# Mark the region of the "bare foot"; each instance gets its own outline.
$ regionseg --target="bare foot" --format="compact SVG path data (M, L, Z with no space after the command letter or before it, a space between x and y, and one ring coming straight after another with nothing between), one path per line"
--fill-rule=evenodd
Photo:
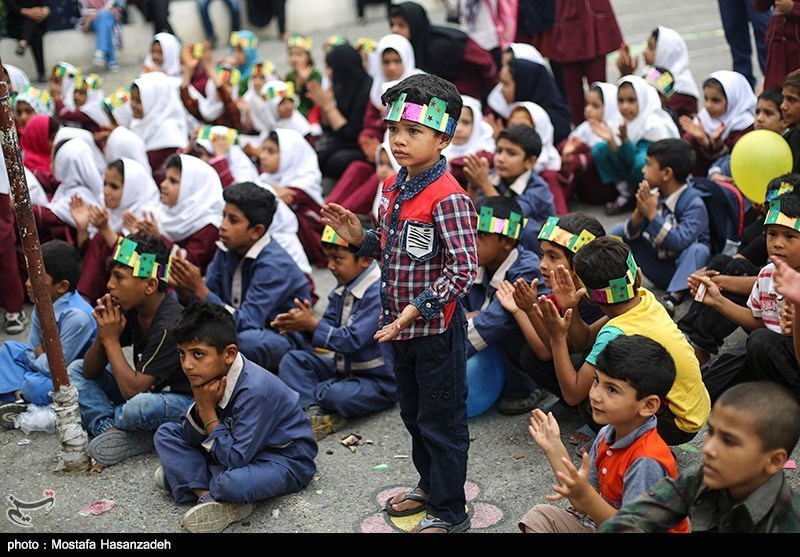
M425 505L417 501L411 500L403 500L410 491L415 491L418 493L425 494L420 488L415 488L407 492L403 492L399 493L393 497L390 504L393 510L400 512L416 509L421 509Z

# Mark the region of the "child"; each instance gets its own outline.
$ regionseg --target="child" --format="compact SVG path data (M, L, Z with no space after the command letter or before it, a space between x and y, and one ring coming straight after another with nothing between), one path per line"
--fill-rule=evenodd
M737 72L725 70L721 70L711 74L702 85L705 99L704 106L695 119L685 115L680 117L680 123L684 133L684 138L690 142L696 154L696 161L693 172L697 177L706 175L711 162L731 150L738 139L753 128L757 100L746 78Z
M51 94L47 91L28 86L16 95L11 103L14 114L18 135L22 135L30 119L39 114L50 116L52 109Z
M266 233L272 222L276 206L275 197L265 189L246 181L227 188L223 195L225 203L219 234L222 246L217 250L204 278L199 268L182 258L173 258L170 275L179 293L192 295L201 301L212 302L223 306L233 314L239 334L239 347L246 357L274 373L278 372L280 360L291 349L309 347L309 335L299 332L283 335L268 327L277 315L294 307L293 299L305 300L310 297L308 281L286 251Z
M787 75L782 85L782 92L783 100L781 106L781 112L787 129L784 133L783 136L791 148L793 159L792 173L796 173L800 172L800 70L795 70Z
M63 105L71 110L75 108L73 95L74 89L74 77L80 72L77 68L71 64L62 61L55 64L49 78L49 89L53 102L56 103L60 100L65 104Z
M597 239L582 247L575 255L573 262L574 269L583 287L578 291L572 284L572 279L565 270L558 268L560 297L558 310L551 300L541 297L535 308L538 317L542 319L548 332L561 396L568 405L585 405L596 368L597 356L609 341L621 335L643 334L664 346L673 358L677 369L676 381L666 397L666 405L657 417L659 434L668 445L677 445L692 440L704 425L710 409L709 395L703 384L698 363L690 346L666 311L649 290L642 288L640 272L628 245L605 236ZM589 327L573 312L582 294L598 305L608 318L599 320ZM582 366L576 370L570 359L567 341L568 331L570 344L580 351L591 346L591 351ZM598 428L586 414L587 423L597 432Z
M610 235L620 237L631 246L634 256L641 265L644 273L656 286L666 291L662 301L670 316L674 315L675 307L683 300L689 276L696 270L706 265L710 252L709 216L705 204L698 191L686 182L693 160L692 148L683 139L664 139L651 144L648 149L645 165L642 170L644 179L640 184L636 196L636 208L628 220L611 229ZM657 188L657 192L653 192L650 188Z
M238 69L231 72L220 71L220 67L215 66L212 61L212 51L203 44L184 47L181 56L181 64L182 82L179 89L181 102L186 111L200 123L225 126L238 130L242 125L243 119L236 99L238 95L237 84L231 84L225 78L231 74L240 76ZM199 47L200 57L194 57ZM263 75L261 79L263 85Z
M233 129L222 126L211 126L207 125L197 129L197 136L194 142L194 151L203 160L208 163L216 170L220 177L222 187L226 188L232 184L257 180L258 174L256 167L237 142L238 133Z
M310 302L295 299L295 308L277 316L271 325L284 334L300 331L312 335L311 344L314 348L325 350L325 354L301 350L292 350L281 360L279 376L291 388L300 394L300 404L310 418L315 437L318 441L326 436L343 428L348 417L365 416L391 407L397 400L396 384L391 363L391 353L374 339L381 311L380 292L380 270L374 259L350 253L346 244L329 226L325 228L322 245L328 260L328 269L335 277L338 287L330 291L326 311L319 319L314 316ZM371 230L375 226L365 217L359 217L364 229Z
M293 34L287 41L288 59L292 69L286 76L286 81L293 83L300 101L298 108L302 115L316 123L320 123L320 110L306 94L309 81L315 81L320 84L322 80L322 74L315 68L311 53L314 39L297 34Z
M195 401L186 411L179 422L163 424L156 432L154 442L161 465L155 472L156 485L171 494L176 503L197 502L183 517L180 524L191 533L220 532L233 522L244 519L252 513L256 501L300 491L309 484L316 470L314 459L318 452L308 421L298 403L298 395L289 389L277 378L239 353L235 321L225 309L215 304L194 304L179 314L173 329L182 368L190 384Z
M800 408L791 393L781 386L765 382L741 384L724 393L715 403L704 442L702 464L683 470L677 478L660 480L636 501L627 504L613 517L601 525L600 532L663 532L688 518L693 532L742 533L779 533L800 531L800 499L789 484L783 469L800 436Z
M525 249L518 243L524 222L520 205L513 198L498 196L481 198L476 204L476 209L479 213L477 239L478 273L472 288L465 298L464 305L467 312L467 356L470 357L492 344L497 344L502 356L505 369L504 387L497 406L499 413L511 415L526 413L533 409L543 393L520 368L519 348L523 343L523 337L512 313L506 311L500 299L496 295L503 281L515 282L519 280L528 283L541 278L539 271L539 260L536 254Z
M231 33L229 41L231 52L230 56L222 61L222 62L234 65L241 75L241 79L239 83L239 87L237 91L238 95L243 95L247 90L247 85L250 78L253 66L258 58L258 38L252 31L246 30L239 30Z
M104 95L102 87L103 81L98 74L77 74L74 80L75 88L73 94L75 109L70 111L60 102L55 103L59 116L65 124L85 129L93 133L100 132L102 128L110 125L109 119L101 105Z
M546 61L539 50L530 44L522 43L513 43L504 51L499 68L510 64L512 60L518 59L530 61L541 66L545 69L545 74L540 73L540 69L536 68L536 73L540 75L543 80L548 82L547 87L536 87L550 91L556 90L560 91L559 84L550 71ZM508 86L499 81L487 96L486 103L494 113L487 115L487 120L495 127L497 132L502 128L502 122L498 121L497 116L504 120L509 117L513 103L507 101L503 91Z
M451 349L465 345L466 322L458 299L467 293L477 273L474 233L476 226L474 207L458 183L445 170L446 162L439 154L451 141L461 110L461 96L452 84L435 76L423 74L410 76L384 93L392 152L404 168L385 181L379 209L380 230L364 232L357 216L338 205L326 204L322 210L323 220L359 254L381 258L382 326L374 337L380 342L392 341L393 360L402 419L413 440L413 458L420 476L418 486L387 501L386 512L407 515L428 509L425 517L417 527L417 531L461 532L469 528L470 520L465 510L464 486L469 442L466 401L466 351ZM421 106L433 102L447 115L435 129L418 121ZM433 382L420 387L418 381L427 376Z
M191 403L192 390L181 370L175 341L170 331L182 306L167 291L166 275L170 252L159 238L137 233L121 239L109 264L111 276L107 285L108 293L98 300L93 315L97 323L97 336L82 360L77 360L68 366L69 380L77 389L83 425L93 437L88 446L89 455L103 466L110 466L152 449L152 433L163 423L179 420ZM123 347L133 347L131 364L123 352Z
M474 202L481 196L495 196L500 195L514 198L522 208L522 216L527 219L527 223L523 228L521 242L524 248L535 253L539 251L536 236L542 222L555 213L552 193L547 184L533 169L541 149L541 141L537 133L527 126L512 126L502 131L497 140L494 158L494 170L490 175L487 161L470 154L466 160L465 171L470 183L468 191Z
M153 36L148 54L145 59L141 67L143 73L156 72L161 72L173 78L180 78L181 74L181 41L174 35L167 32L162 32Z
M800 67L800 57L798 53L798 17L800 13L800 7L794 0L754 0L756 9L761 12L767 12L771 9L772 13L766 28L766 44L767 48L766 65L764 72L764 89L780 86L788 74Z
M41 114L31 118L26 125L25 132L19 139L23 164L26 170L33 174L38 182L44 189L48 198L52 197L60 182L54 178L51 159L53 142L59 126L57 119L47 115ZM32 203L39 205L46 204L46 200L36 201L32 198Z
M580 470L574 466L560 438L558 423L552 413L546 415L540 410L534 410L529 429L532 437L545 453L559 484L552 486L556 494L546 497L551 500L567 498L573 506L566 509L548 504L534 506L520 521L519 528L525 533L594 533L600 525L614 516L620 507L636 499L663 478L677 478L675 458L657 432L657 415L676 377L675 363L669 352L657 342L641 335L616 337L599 353L589 396L594 422L603 425L589 452L583 455ZM675 523L669 531L675 533L689 533L688 519Z
M464 173L465 157L471 154L487 159L491 168L495 146L493 135L493 128L489 123L483 120L483 108L480 100L462 94L463 106L456 133L450 145L442 153L447 159L449 170L465 190L468 186L468 181Z
M317 125L312 126L297 108L299 100L296 96L292 85L286 82L276 80L272 80L265 83L261 90L265 106L265 113L272 125L264 136L265 140L270 132L276 129L291 129L297 132L314 146L316 137L322 134L321 126Z
M97 330L96 322L92 317L92 308L75 289L81 274L81 259L77 250L68 243L58 240L44 243L41 247L48 289L52 302L66 365L82 357L93 341ZM0 424L8 428L13 428L14 415L25 411L27 403L44 406L52 401L48 393L54 389L47 357L45 353L38 312L34 311L28 343L5 341L0 349L0 398L6 401L17 401L0 406ZM26 283L30 299L34 299L29 279Z

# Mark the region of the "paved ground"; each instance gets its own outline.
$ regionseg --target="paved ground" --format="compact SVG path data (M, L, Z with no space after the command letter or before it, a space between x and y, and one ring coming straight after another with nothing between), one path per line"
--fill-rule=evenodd
M56 436L43 433L24 434L20 431L0 431L0 498L14 497L19 500L36 501L46 489L55 492L55 505L49 510L29 511L31 529L22 528L0 516L0 532L37 533L79 532L98 533L180 532L179 519L188 507L173 504L166 494L153 487L152 475L159 462L154 454L141 456L97 474L70 475L50 472L58 449ZM251 518L228 529L232 532L391 532L410 528L414 521L391 523L379 509L397 486L409 485L417 479L410 455L410 440L395 408L368 418L351 420L345 430L320 442L317 475L304 492L260 503ZM475 513L473 532L517 532L517 520L534 504L543 502L553 478L548 464L527 433L525 416L508 417L491 410L470 421L471 444L467 494ZM625 38L639 50L656 23L681 30L689 45L692 70L699 83L711 71L731 66L715 2L680 0L658 5L632 0L613 0ZM382 9L373 9L367 26L353 25L314 35L317 60L322 61L320 46L326 35L337 31L353 39L362 36L379 37L387 31ZM699 462L702 432L691 444L675 449L680 467ZM262 41L260 52L283 69L287 68L283 46L273 38ZM114 500L117 508L100 516L81 517L77 512L88 503L103 499ZM108 87L124 84L139 73L136 67L125 67L117 74L108 77ZM350 432L361 435L366 443L352 453L338 441ZM590 211L608 226L612 222L597 208L574 205L574 209ZM332 283L326 272L315 272L315 278L325 293ZM566 436L580 424L575 418L561 424ZM615 69L609 71L609 80L617 77ZM789 472L792 483L797 484L795 472ZM731 342L741 342L741 334ZM443 21L441 13L433 17Z

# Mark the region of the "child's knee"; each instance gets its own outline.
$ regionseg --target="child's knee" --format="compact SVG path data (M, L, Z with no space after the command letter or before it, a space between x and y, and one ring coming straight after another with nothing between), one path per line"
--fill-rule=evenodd
M77 385L85 382L86 380L83 374L83 360L76 360L67 367L67 371L71 384L75 384L77 389Z
M156 431L153 438L156 449L158 453L175 445L175 441L182 440L181 431L181 425L178 423L171 422L161 425Z
M749 357L758 360L768 355L776 346L776 340L780 339L780 334L765 328L754 329L748 336L746 343L746 350Z
M54 389L52 381L49 377L42 376L42 381L32 381L26 378L23 382L20 388L20 393L23 399L37 406L45 406L53 402L48 393Z
M292 375L299 371L303 372L307 372L307 366L305 362L305 352L301 350L291 350L285 354L281 360L279 367L279 377L284 378L288 375Z

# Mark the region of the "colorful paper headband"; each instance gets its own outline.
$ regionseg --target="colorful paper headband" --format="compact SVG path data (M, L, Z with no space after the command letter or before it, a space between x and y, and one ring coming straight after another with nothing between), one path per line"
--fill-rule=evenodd
M14 101L14 107L16 106L16 102L25 102L25 100L19 97L27 96L41 104L41 110L37 110L37 113L42 113L42 111L50 109L51 99L51 95L49 91L44 89L40 89L30 85L28 85L21 91L19 91Z
M75 89L82 90L98 90L102 88L103 81L101 76L94 74L90 74L86 75L82 74L76 74L74 78Z
M377 41L374 39L366 37L362 37L357 39L354 44L356 50L361 53L370 53L376 50L377 45Z
M53 73L54 77L62 78L66 76L67 77L74 77L75 73L74 69L71 68L64 64L60 63L55 65L53 69Z
M114 252L112 256L112 260L132 268L132 273L134 277L141 278L157 278L165 282L168 282L170 263L164 266L156 262L156 255L147 253L140 254L136 250L138 243L127 238L120 237Z
M349 246L348 242L344 241L328 224L323 228L321 240L324 244L325 243L333 244L345 247Z
M451 136L455 133L457 122L446 113L447 103L436 97L432 97L429 104L421 105L405 101L407 94L403 93L387 108L383 119L396 122L402 119L416 122Z
M258 38L253 33L247 32L233 32L230 36L230 46L235 47L239 46L245 50L250 50L258 48Z
M769 209L765 218L764 225L776 224L788 227L797 231L800 231L800 218L796 217L791 217L781 212L780 211L781 199L775 199L770 202Z
M116 109L130 102L130 92L125 88L121 88L102 100L101 103L107 111L112 112Z
M251 75L262 75L266 76L274 73L275 69L275 65L270 61L264 61L262 62L258 62L254 64L251 70Z
M224 84L232 86L235 86L239 84L241 77L241 72L237 69L227 65L221 65L217 67L217 74Z
M287 48L291 48L298 47L310 52L313 46L313 39L299 34L293 34L287 41Z
M598 303L609 304L624 302L632 299L636 295L635 284L638 273L637 265L631 251L626 259L627 269L625 276L610 281L608 287L601 289L589 289L581 279L581 285L585 288L590 299Z
M282 99L287 98L293 99L295 96L295 88L293 82L279 82L286 86L276 85L271 85L265 86L262 90L262 95L265 100L270 100L278 98Z
M333 47L349 43L348 40L344 35L340 34L333 34L327 38L325 42L325 46Z
M523 219L521 215L515 212L511 212L508 219L498 218L493 216L493 211L492 207L482 206L478 221L478 231L483 232L500 234L514 239L518 239L521 233L522 228L527 224L527 218Z
M778 188L772 190L768 190L766 196L765 202L768 203L781 195L785 193L789 193L794 191L794 185L790 183L786 182L782 182Z
M215 125L204 125L199 129L197 137L198 140L206 140L211 141L216 136L225 136L230 146L235 145L238 137L237 130L223 126Z
M595 239L597 237L586 229L582 230L578 235L563 229L558 226L559 218L551 215L546 221L538 235L538 240L545 240L556 244L567 249L573 253L575 253L582 247Z
M645 69L644 79L653 86L668 99L672 97L675 92L675 80L673 75L668 69L651 66Z

